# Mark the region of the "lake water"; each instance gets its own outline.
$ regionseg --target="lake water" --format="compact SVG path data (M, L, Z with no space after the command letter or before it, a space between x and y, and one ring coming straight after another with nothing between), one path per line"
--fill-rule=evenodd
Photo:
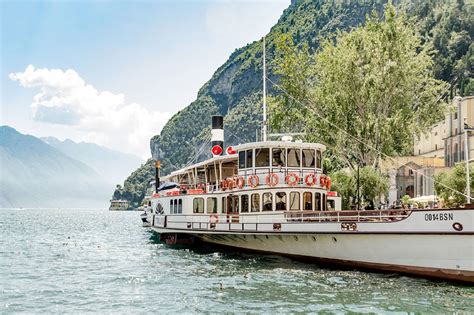
M352 312L392 313L397 314L410 312L439 313L455 312L474 313L474 288L445 282L388 274L332 270L276 256L243 254L238 252L220 252L210 249L204 250L171 248L158 243L151 230L141 227L139 212L118 212L83 210L0 210L0 313L152 313L247 312L259 313L308 312L343 313Z

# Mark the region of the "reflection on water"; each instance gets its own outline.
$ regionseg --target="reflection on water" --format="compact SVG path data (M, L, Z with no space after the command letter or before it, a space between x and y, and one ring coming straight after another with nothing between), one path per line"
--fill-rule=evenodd
M474 312L474 289L467 286L390 274L370 273L347 270L330 269L277 256L249 254L207 247L169 247L158 242L159 238L148 229L140 227L139 212L77 211L63 210L17 211L0 210L0 289L0 312L118 312L122 313L141 312L302 312L327 312L334 313L357 312L390 313L422 312L439 313L458 311L466 313Z

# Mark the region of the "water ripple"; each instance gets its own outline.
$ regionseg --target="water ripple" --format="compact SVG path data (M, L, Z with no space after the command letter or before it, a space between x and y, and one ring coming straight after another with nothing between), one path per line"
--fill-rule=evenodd
M418 313L474 313L474 289L470 287L398 275L327 269L277 256L255 255L209 249L174 249L158 243L155 234L140 226L139 213L80 210L0 210L0 313L199 313L203 312L298 313L382 313L395 314Z

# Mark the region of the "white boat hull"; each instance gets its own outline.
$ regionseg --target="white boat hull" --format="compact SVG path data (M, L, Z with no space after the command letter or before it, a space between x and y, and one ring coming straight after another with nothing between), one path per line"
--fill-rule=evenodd
M286 255L304 258L312 258L317 260L340 264L392 271L397 271L456 280L470 281L474 280L473 264L472 246L474 239L474 235L418 235L380 234L376 235L368 234L349 235L345 234L312 234L290 235L222 235L205 234L207 235L198 235L198 239L211 243L256 251Z
M258 224L245 223L249 218L240 217L238 223L221 216L213 226L207 217L196 218L187 216L168 218L158 216L154 218L152 228L157 232L166 235L191 235L204 242L248 250L312 259L333 264L339 264L365 268L400 272L474 283L474 240L472 210L449 210L415 211L399 221L375 222L316 222L285 220L277 217L269 216L265 219L261 218Z

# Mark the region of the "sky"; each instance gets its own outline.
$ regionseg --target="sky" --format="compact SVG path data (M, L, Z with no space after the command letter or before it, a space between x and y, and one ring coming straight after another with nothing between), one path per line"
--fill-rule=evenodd
M91 142L124 152L133 153L144 158L150 157L149 139L160 131L169 118L196 98L198 90L227 59L234 50L266 35L290 3L290 0L253 0L227 1L223 0L143 1L67 1L33 1L1 0L0 5L0 125L9 125L21 132L39 137L52 136L62 140L67 139Z

